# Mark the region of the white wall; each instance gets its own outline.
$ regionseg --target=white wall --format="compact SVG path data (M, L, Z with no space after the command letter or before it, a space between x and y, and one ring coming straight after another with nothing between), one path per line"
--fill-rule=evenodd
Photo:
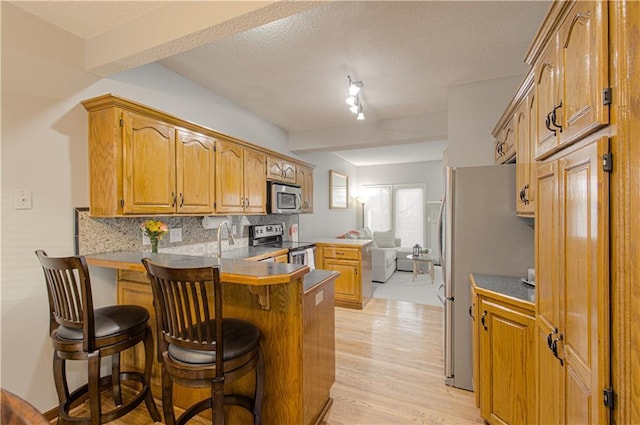
M491 132L511 100L524 76L517 76L471 83L452 87L448 91L448 165L453 167L487 165L494 164L494 140Z
M443 176L442 161L430 161L426 162L421 162L387 165L365 166L357 167L358 191L362 191L362 187L366 185L385 184L397 184L424 183L426 186L426 202L440 201L443 189Z
M48 335L48 307L43 275L33 251L42 248L52 255L68 255L73 253L73 207L88 206L87 114L80 102L85 99L107 93L113 93L287 154L287 133L278 127L259 118L157 65L146 66L108 79L101 79L84 72L84 42L23 12L7 2L2 2L2 134L1 157L2 188L1 323L1 386L25 398L43 412L58 404L52 377L52 351ZM96 305L115 303L115 272L92 267ZM32 193L33 209L15 211L13 196L16 189L27 189ZM80 368L70 367L74 383L85 379Z
M357 220L356 219L359 205L353 198L358 184L356 166L330 153L313 153L301 155L302 159L315 165L314 174L314 214L299 214L299 241L312 241L319 238L335 237L349 230L356 228ZM332 169L348 175L349 197L349 209L329 209L329 172Z

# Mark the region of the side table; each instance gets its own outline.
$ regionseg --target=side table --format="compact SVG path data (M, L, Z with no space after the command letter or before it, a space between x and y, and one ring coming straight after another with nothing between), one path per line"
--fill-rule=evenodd
M434 273L434 265L433 263L434 257L428 254L423 254L416 256L411 254L406 256L409 259L413 260L413 281L415 281L418 273L418 266L420 262L426 263L428 268L428 272L431 278L431 282L434 283L435 276Z

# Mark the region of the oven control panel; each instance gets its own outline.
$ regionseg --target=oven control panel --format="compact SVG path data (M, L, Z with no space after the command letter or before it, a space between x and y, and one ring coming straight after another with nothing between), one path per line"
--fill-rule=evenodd
M283 228L282 224L271 224L269 225L259 225L253 226L254 234L254 238L258 239L261 238L277 236L283 236Z

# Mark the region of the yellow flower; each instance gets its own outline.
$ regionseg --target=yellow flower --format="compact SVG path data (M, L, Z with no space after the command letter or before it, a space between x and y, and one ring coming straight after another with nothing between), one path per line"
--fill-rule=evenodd
M161 240L166 233L168 233L169 229L166 223L158 220L149 219L142 223L139 227L145 232L143 233L151 239Z

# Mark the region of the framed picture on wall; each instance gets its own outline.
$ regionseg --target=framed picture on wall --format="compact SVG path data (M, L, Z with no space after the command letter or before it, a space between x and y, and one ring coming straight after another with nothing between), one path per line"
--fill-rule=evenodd
M331 209L348 209L348 176L345 174L334 170L330 170L330 182L329 201Z

